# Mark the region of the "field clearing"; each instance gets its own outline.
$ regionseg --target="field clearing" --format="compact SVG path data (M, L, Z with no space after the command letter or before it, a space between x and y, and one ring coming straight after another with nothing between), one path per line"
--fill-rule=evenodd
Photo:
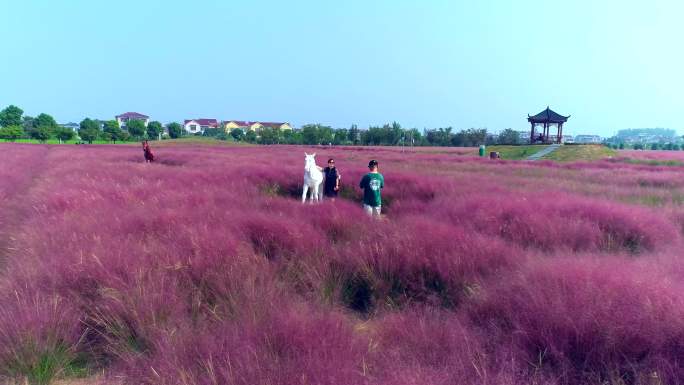
M0 143L0 345L0 381L43 384L97 383L194 385L227 384L684 384L684 243L684 167L634 162L631 153L619 152L619 158L575 162L491 160L474 156L477 149L434 148L263 146L214 146L199 142L172 142L153 147L159 162L145 165L138 146L61 146ZM333 156L342 175L341 199L313 205L299 203L305 152L316 152L319 166ZM378 159L385 181L382 221L369 218L361 211L358 184L369 159ZM599 157L598 150L567 147L575 152L557 157Z

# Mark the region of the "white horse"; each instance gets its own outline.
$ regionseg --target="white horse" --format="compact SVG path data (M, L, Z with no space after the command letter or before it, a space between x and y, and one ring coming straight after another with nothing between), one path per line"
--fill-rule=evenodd
M305 160L303 189L302 200L303 204L306 200L308 189L311 189L310 201L314 200L318 201L322 200L323 191L322 186L323 180L324 178L320 167L316 165L315 158L316 154L305 154Z

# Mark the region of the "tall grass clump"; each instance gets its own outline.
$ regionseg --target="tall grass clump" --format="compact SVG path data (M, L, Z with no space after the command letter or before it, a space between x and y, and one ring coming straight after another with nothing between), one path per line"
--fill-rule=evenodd
M68 301L56 295L45 297L41 294L31 293L27 290L3 294L0 310L0 379L20 379L32 384L50 384L54 379L82 375L87 373L81 326L78 314Z

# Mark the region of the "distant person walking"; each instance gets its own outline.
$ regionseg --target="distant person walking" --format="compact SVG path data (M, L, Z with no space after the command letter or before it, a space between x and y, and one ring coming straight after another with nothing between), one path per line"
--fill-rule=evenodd
M371 160L368 165L370 171L360 180L360 186L364 191L363 201L364 209L369 216L380 216L382 203L381 196L381 189L384 188L384 176L378 172L378 162L375 160Z
M324 196L334 201L338 194L340 186L340 182L341 176L336 168L334 159L330 158L328 161L328 165L322 170L325 178L324 187Z
M142 143L143 150L146 163L150 163L153 162L155 158L153 153L149 145L147 140L144 140Z

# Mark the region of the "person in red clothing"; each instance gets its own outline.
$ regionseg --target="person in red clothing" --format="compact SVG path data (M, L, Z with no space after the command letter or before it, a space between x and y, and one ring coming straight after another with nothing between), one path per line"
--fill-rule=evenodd
M148 163L150 163L154 161L154 155L149 145L147 140L144 140L142 143L145 161Z

